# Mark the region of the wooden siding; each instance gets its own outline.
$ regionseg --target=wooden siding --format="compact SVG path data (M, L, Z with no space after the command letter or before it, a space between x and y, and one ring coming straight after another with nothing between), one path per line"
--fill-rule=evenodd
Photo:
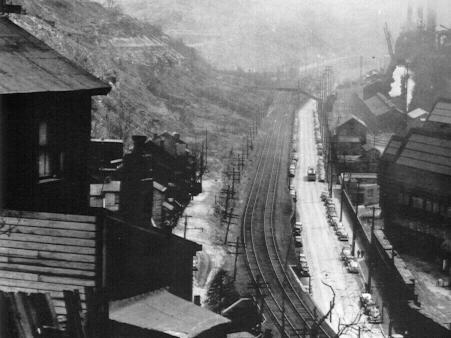
M0 290L11 292L46 292L51 294L58 315L65 314L63 295L63 290L79 289L83 302L85 298L84 286L96 286L96 279L100 278L97 269L99 265L96 253L98 249L98 228L95 217L87 216L39 213L12 211L3 211L0 215Z

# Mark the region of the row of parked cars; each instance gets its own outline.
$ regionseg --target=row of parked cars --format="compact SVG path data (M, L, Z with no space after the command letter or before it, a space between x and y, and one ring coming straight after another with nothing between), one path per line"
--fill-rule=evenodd
M339 220L337 213L335 204L332 198L328 197L328 192L321 192L321 198L325 206L326 210L327 217L329 225L333 227L338 239L344 242L348 242L349 238L348 234L344 228L342 223Z
M324 153L324 149L321 137L320 126L317 112L315 110L313 114L315 140L317 149L318 160L317 165L317 178L319 182L324 182L325 180L325 175L324 158L323 160Z
M296 222L293 228L293 233L295 240L295 244L297 248L302 248L303 244L302 243L302 232L303 226L301 222ZM305 254L301 253L299 255L299 269L302 276L308 276L309 274L309 268Z

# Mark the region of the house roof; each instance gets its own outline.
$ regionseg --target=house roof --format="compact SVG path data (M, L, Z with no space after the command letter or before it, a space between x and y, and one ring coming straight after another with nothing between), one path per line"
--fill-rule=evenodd
M159 191L164 193L167 189L168 188L163 185L155 181L153 181L153 188Z
M108 93L110 89L109 85L100 80L70 61L17 25L5 17L0 17L0 95L5 94L48 92L86 91L93 95L104 95Z
M450 124L451 126L451 102L447 101L438 101L431 112L427 121L429 122L433 122L445 124Z
M376 95L364 101L366 105L372 114L376 116L380 116L394 110L398 110L395 104L394 104L387 98L382 94L381 93L377 93Z
M342 122L335 127L338 128L344 125L350 121L353 120L357 121L357 122L366 127L367 127L366 123L362 120L354 115L351 115Z
M161 332L174 337L181 337L185 338L194 337L217 326L230 323L230 320L176 296L164 289L160 289L155 291L127 299L111 302L109 308L109 318L114 321L153 331Z
M408 137L404 146L396 160L397 164L425 171L448 176L451 176L451 139L447 138L443 138L438 135L424 135L414 131Z
M410 118L414 119L422 117L424 117L424 115L428 115L430 113L425 110L421 108L416 108L407 114Z
M389 159L387 160L393 159L397 154L403 142L403 139L398 136L392 136L382 156L385 159Z

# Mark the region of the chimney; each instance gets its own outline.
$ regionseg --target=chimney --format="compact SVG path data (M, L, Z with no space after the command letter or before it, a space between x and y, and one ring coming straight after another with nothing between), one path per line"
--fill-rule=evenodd
M132 136L133 144L133 153L142 153L144 149L144 145L147 138L146 136L140 135L134 135Z

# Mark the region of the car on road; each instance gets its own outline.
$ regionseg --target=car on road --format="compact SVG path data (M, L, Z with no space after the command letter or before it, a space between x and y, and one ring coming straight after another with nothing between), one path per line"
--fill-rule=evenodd
M353 273L358 273L359 271L359 265L357 259L354 257L350 257L352 258L349 258L346 264L346 265L348 272Z
M332 217L328 219L328 222L330 226L334 227L334 230L336 226L339 222L339 218L337 217Z
M308 167L307 174L307 180L310 181L316 181L316 172L314 168L312 167Z
M302 231L303 227L301 222L296 222L294 228L296 232L299 232L299 235Z
M343 247L341 252L340 257L343 261L347 262L351 257L353 257L351 253L351 248L348 244L347 246Z
M328 211L327 214L327 215L329 219L333 217L338 217L336 211L334 210L330 210L332 211Z
M345 232L338 235L338 237L339 241L343 241L345 242L349 241L349 237L347 233Z
M295 235L295 243L296 247L301 247L303 246L302 241L302 237L299 235Z
M320 197L323 202L327 199L329 194L328 193L327 191L323 191L323 193L322 191Z
M309 273L309 268L307 262L300 262L300 268L302 273Z
M372 324L377 324L382 323L382 317L378 307L376 306L378 305L373 305L372 307L371 305L367 311L368 318L368 322Z
M299 254L299 261L302 262L307 262L306 255L304 254Z
M334 225L334 229L337 233L338 230L345 231L344 228L343 224L342 223L338 221L338 217L335 217L337 218L333 218L337 220Z

